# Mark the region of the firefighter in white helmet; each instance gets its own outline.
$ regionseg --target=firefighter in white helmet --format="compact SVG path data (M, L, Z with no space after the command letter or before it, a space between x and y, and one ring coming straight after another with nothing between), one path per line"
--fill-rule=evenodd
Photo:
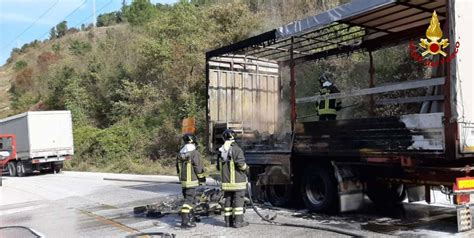
M177 157L177 164L176 162L177 171L182 187L182 192L185 199L180 211L182 220L181 225L182 228L190 228L196 226L193 210L195 199L196 188L201 184L205 183L206 180L204 172L204 168L201 160L199 151L196 148L196 137L192 134L187 133L183 135L183 140L184 144Z
M320 121L336 120L337 111L341 109L341 102L335 99L325 99L316 103L318 113ZM327 95L340 92L338 88L332 83L330 77L328 73L324 73L319 77L320 87L320 95Z
M225 226L237 228L248 226L248 222L244 222L244 209L245 193L247 186L247 175L249 172L249 167L245 162L244 152L235 141L236 133L232 130L228 129L223 132L224 145L219 149L217 168L221 171L222 185L222 189L224 192L225 201L224 206Z

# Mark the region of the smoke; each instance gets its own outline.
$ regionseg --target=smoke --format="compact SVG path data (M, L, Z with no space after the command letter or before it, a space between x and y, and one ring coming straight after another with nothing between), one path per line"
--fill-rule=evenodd
M290 108L288 97L283 92L279 92L282 85L277 84L279 83L285 84L283 79L279 81L277 77L271 78L260 76L253 90L252 99L252 105L249 107L245 107L244 120L243 125L245 133L241 143L249 150L289 150L291 142L291 131Z

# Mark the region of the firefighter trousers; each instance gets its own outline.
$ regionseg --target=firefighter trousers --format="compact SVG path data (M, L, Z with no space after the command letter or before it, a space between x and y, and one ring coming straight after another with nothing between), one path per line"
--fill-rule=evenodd
M193 208L194 204L196 189L197 188L182 188L182 193L184 198L184 202L181 208L181 213L190 213Z
M228 217L230 216L243 215L244 212L243 207L244 206L245 190L241 190L239 191L224 191L224 196L225 200L224 205L224 216Z

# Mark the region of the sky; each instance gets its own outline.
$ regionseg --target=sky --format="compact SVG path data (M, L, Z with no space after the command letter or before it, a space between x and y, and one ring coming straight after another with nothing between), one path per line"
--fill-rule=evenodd
M49 37L49 32L52 27L65 19L68 23L68 27L73 27L80 28L81 24L87 25L92 22L93 16L93 2L95 1L96 9L96 15L115 11L121 8L122 0L4 0L0 0L0 66L4 64L9 57L12 49L16 47L20 48L23 44L28 43L36 39L43 40ZM151 0L152 3L174 4L178 0ZM129 5L131 0L126 0Z

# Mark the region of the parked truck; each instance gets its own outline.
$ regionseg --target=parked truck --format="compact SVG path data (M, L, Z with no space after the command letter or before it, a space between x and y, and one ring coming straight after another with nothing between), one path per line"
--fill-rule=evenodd
M5 155L0 158L0 167L11 176L23 176L35 172L48 171L56 173L60 172L63 167L63 162L72 158L74 151L73 144L72 121L70 111L37 111L33 112L28 112L13 116L4 119L0 119L0 151Z
M472 30L474 2L466 0L411 0L405 1L383 0L353 1L322 13L286 25L232 44L207 52L206 59L208 102L207 110L208 132L208 148L212 153L222 144L220 133L229 127L239 134L238 142L244 147L247 163L251 166L250 181L258 197L281 206L300 199L310 211L347 211L359 209L366 195L377 205L387 207L400 203L407 197L409 202L420 201L432 202L431 191L435 189L450 196L457 210L459 231L471 229L470 195L474 192L474 179L472 169L474 162L474 99L470 91L474 91L473 48L474 34ZM368 57L368 78L353 78L354 88L337 93L302 97L296 89L298 82L296 75L297 66L311 62L316 65L318 60L363 53ZM404 47L414 60L430 69L431 76L415 80L400 79L396 83L376 85L379 77L373 62L372 52L394 46ZM317 117L302 119L297 110L305 105L331 99L340 99L348 105L356 97L366 97L364 108L373 113L361 117L339 117L333 121L318 121ZM375 116L374 111L378 106L407 104L418 108L417 112L387 116ZM416 89L421 95L385 98L377 101L375 96Z

